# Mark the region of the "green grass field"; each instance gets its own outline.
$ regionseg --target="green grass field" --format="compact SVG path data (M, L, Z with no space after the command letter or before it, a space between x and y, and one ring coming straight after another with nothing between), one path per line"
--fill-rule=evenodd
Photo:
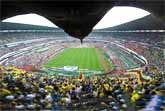
M95 48L68 48L66 49L62 52L51 59L48 63L43 66L48 67L55 67L72 66L77 66L81 69L86 69L91 70L100 71L104 70L103 66L100 60Z

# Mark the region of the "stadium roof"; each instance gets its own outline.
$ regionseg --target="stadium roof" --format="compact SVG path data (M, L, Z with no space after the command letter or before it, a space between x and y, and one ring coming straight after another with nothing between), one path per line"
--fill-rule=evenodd
M158 19L152 15L147 15L149 16L146 16L142 18L129 22L116 26L108 28L100 29L93 30L94 32L97 31L123 31L140 30L165 30L165 23L161 20ZM31 25L27 24L13 23L5 22L1 22L1 30L47 30L58 31L63 32L63 30L59 28L43 26Z
M0 29L3 30L62 30L59 28L52 27L42 26L33 25L25 24L13 23L5 22L0 22Z
M1 13L2 11L0 18L2 20L13 16L22 14L35 13L41 15L45 17L57 25L57 26L61 28L70 35L80 39L82 39L88 35L92 30L93 28L102 18L112 7L117 6L130 6L144 9L154 15L163 20L165 20L165 10L164 5L165 1L163 0L89 0L59 0L27 0L29 1L23 0L2 0L1 3ZM73 1L71 2L68 1Z
M156 18L157 17L151 16L153 15L149 15L147 16L142 18L126 23L116 26L108 28L103 29L99 29L95 31L119 31L126 30L124 31L129 30L165 30L165 25L164 21L161 20Z

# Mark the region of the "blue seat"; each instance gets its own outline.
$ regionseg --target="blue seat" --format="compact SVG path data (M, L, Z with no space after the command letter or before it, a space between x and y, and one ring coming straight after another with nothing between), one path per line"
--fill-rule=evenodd
M165 82L161 84L160 87L161 88L165 88Z
M143 98L148 100L151 99L151 95L147 94L144 94Z
M138 100L136 103L137 106L142 106L146 105L146 102L142 100Z
M165 103L165 97L162 102L164 105Z
M158 99L162 101L164 100L164 97L160 95L158 95Z
M158 101L156 105L156 107L161 107L162 106L162 102L160 101Z
M153 107L154 111L160 111L161 109L161 107L155 107L157 106Z

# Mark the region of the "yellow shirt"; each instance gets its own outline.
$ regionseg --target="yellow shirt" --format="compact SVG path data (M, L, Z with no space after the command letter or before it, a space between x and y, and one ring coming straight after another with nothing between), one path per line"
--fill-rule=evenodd
M103 97L104 96L104 92L101 92L99 95L99 97Z
M7 89L5 89L3 88L1 93L0 94L2 96L6 96L11 94L11 92Z
M54 89L53 86L49 85L48 87L48 84L45 88L50 92Z
M136 102L140 97L141 96L137 93L134 93L131 98L132 103L133 102Z
M106 91L110 90L110 88L109 83L108 85L107 83L103 85Z

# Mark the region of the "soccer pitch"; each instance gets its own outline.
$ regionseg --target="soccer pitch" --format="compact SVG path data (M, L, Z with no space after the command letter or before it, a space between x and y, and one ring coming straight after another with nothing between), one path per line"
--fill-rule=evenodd
M48 67L58 67L58 68L66 66L78 66L80 70L81 69L86 69L91 70L100 71L104 70L103 66L100 60L96 50L95 48L68 48L66 49L51 59L48 63L43 66Z

